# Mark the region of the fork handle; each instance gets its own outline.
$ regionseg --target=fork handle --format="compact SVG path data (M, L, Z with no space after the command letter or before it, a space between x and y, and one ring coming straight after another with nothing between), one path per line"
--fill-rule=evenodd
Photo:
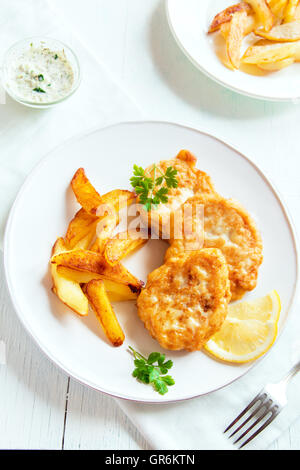
M287 385L293 377L300 371L300 361L294 365L284 377L282 380L283 383L284 381Z

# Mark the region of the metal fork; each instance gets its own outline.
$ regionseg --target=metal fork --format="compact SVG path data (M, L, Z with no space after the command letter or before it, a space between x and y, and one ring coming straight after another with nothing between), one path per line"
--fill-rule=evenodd
M229 439L235 435L240 431L243 431L233 443L234 444L240 442L243 438L247 439L238 447L240 449L245 446L267 427L279 414L287 403L287 387L290 381L300 370L300 361L294 365L280 382L267 384L239 415L235 418L225 430L224 433L226 433L233 428L246 413L250 413L248 417L230 434ZM255 428L261 422L262 422L261 426L250 435L248 433ZM247 423L249 423L249 425L245 431L244 428Z

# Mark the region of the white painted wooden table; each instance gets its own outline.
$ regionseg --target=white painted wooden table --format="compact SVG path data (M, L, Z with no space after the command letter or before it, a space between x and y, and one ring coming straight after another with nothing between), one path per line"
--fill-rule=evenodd
M183 55L174 42L166 22L163 0L51 0L77 30L83 40L123 83L125 89L136 101L147 117L154 119L176 121L214 133L233 143L254 160L271 176L288 205L299 232L300 226L300 160L299 133L300 105L267 103L243 97L226 90L208 79L195 69ZM112 399L85 387L66 376L44 356L23 329L10 303L3 280L2 258L1 256L0 277L0 340L5 341L7 350L7 365L0 365L0 448L51 449L148 449L148 445ZM271 447L275 449L300 449L300 419ZM0 113L5 113L5 107L0 108Z

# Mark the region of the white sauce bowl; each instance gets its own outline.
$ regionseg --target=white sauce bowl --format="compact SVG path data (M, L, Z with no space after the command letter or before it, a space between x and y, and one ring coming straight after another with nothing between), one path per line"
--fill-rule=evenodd
M64 101L68 98L78 89L81 80L80 65L77 57L70 47L58 40L46 37L31 37L19 41L11 46L5 54L2 65L2 72L1 77L2 81L2 85L6 92L16 101L26 106L37 108L45 108L52 107ZM13 82L12 71L14 66L16 65L16 74L18 61L25 54L27 54L31 47L37 48L40 47L47 48L55 53L63 51L66 59L73 72L73 80L72 85L59 96L52 100L37 101L27 96L22 95ZM37 81L37 87L41 84ZM49 68L52 67L50 63Z

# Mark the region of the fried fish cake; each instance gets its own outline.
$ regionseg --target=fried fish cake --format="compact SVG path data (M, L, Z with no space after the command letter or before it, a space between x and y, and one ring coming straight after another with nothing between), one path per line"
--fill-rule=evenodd
M257 283L258 270L263 260L262 251L262 240L255 223L243 207L236 202L230 199L225 199L217 195L198 195L186 202L187 204L196 205L203 205L203 247L206 248L212 247L220 249L224 255L228 265L232 301L241 298L246 292L254 289ZM173 257L177 257L179 253L188 250L188 242L184 239L171 240L171 247L167 250L165 259L167 260ZM191 216L191 220L184 221L189 225L195 222Z
M153 229L154 233L158 234L165 239L172 237L173 229L173 213L180 208L185 201L197 194L207 194L215 192L213 184L210 176L195 167L197 159L192 153L187 150L181 150L175 158L168 160L163 160L154 166L153 164L146 168L145 173L149 178L157 177L166 172L167 168L171 167L177 170L176 178L178 183L177 188L169 188L168 195L168 203L160 204L155 208L148 212L142 211L142 217L146 224Z
M230 298L230 288L227 263L221 251L217 249L212 248L188 253L182 253L177 257L172 258L149 275L145 289L141 292L137 302L139 316L150 333L160 344L164 348L172 350L180 350L184 349L190 351L199 350L215 332L219 330L227 314L227 309Z

